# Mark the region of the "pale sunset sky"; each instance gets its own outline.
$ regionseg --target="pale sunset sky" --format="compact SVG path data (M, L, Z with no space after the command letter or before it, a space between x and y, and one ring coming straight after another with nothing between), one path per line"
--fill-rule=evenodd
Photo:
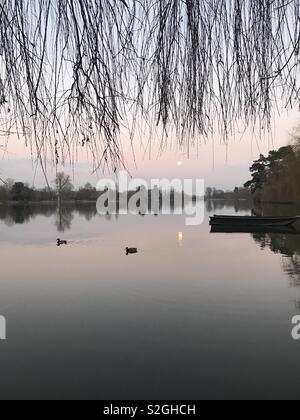
M249 179L249 167L254 159L258 157L260 153L267 154L269 150L276 149L289 143L291 139L290 135L294 128L300 124L300 113L295 111L283 114L279 117L274 118L274 128L272 134L264 136L260 139L255 136L248 130L244 135L237 131L234 137L229 138L228 145L216 134L213 139L197 139L198 147L194 147L188 159L186 151L177 150L175 139L170 140L168 149L161 154L158 153L157 142L153 138L152 143L151 157L144 141L136 138L135 147L135 153L136 167L134 163L132 152L128 141L123 137L123 151L132 177L147 179L154 178L204 178L206 186L227 189L231 189L242 184ZM42 187L47 184L39 164L31 156L31 151L29 147L25 148L23 140L17 140L13 137L9 138L5 152L4 153L5 137L0 142L2 154L0 162L0 176L5 179L11 178L17 181L27 182L36 187ZM57 167L59 171L63 171L71 175L75 188L89 182L96 187L98 177L108 177L108 173L103 174L101 170L93 175L93 163L84 152L80 151L73 171L70 165ZM50 162L47 168L47 177L50 183L55 178L55 168Z

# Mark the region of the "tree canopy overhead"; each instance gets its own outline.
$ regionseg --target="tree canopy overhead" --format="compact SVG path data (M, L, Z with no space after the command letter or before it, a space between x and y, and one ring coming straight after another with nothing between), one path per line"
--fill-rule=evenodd
M300 91L299 76L300 16L300 0L0 0L0 134L19 134L32 144L39 157L50 150L54 161L58 162L73 156L78 146L87 146L96 161L104 161L114 167L123 160L118 134L123 127L133 133L137 121L146 121L150 127L157 125L166 132L175 128L180 144L197 135L206 135L213 130L216 123L223 134L230 133L238 119L246 125L258 123L267 128L271 121L272 110L277 107L299 107Z

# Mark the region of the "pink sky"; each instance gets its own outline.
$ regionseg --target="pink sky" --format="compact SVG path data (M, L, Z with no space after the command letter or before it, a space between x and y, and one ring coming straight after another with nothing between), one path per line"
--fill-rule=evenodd
M135 151L137 167L133 164L132 154L128 140L123 139L123 150L133 177L146 178L204 178L206 185L227 189L242 185L249 177L249 167L251 163L261 153L267 154L269 150L278 148L289 143L291 130L300 123L299 112L292 112L276 118L272 137L267 135L260 139L255 139L249 131L242 137L241 133L236 133L235 137L230 138L227 146L219 136L206 140L198 140L198 147L192 150L189 159L184 151L176 150L176 141L170 142L170 147L159 157L155 139L152 142L152 151L150 159L145 143L141 148L140 140L136 141ZM8 142L7 153L3 154L0 163L1 178L11 178L18 180L25 181L38 187L45 185L45 180L39 165L32 161L30 148L25 148L23 142L11 137ZM63 170L71 175L75 186L80 186L87 182L96 185L99 176L103 176L101 171L97 174L92 174L93 166L85 154L81 152L78 161L75 165L74 170L68 165L64 168L60 166L57 170ZM47 169L47 175L50 182L55 176L55 168L50 164ZM180 160L181 166L177 165Z

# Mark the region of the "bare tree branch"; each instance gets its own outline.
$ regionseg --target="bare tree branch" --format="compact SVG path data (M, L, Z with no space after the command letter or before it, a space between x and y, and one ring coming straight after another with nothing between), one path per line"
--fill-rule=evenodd
M79 147L87 147L97 164L107 164L113 169L124 162L120 141L120 131L127 128L132 135L138 121L145 121L151 126L158 125L166 133L175 128L179 143L188 147L188 140L193 136L208 135L217 124L224 136L233 131L236 120L241 120L246 126L259 122L262 128L270 128L272 111L275 107L288 108L299 107L300 91L299 76L300 13L300 0L41 0L0 0L0 121L1 131L21 133L36 151L38 159L50 152L55 163L73 159Z

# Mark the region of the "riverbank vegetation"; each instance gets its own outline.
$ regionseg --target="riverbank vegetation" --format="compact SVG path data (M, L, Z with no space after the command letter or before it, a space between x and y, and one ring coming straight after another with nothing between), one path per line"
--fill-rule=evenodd
M252 198L250 191L247 188L243 187L235 187L234 190L228 190L224 191L223 189L219 189L212 187L207 187L206 190L205 195L205 199L210 200L251 200Z
M298 135L294 136L292 144L269 152L268 156L260 155L259 159L255 160L250 168L252 178L245 183L245 187L250 190L254 198L255 202L259 203L263 202L276 203L287 203L300 204L300 135L298 131Z
M109 196L111 201L115 201L122 205L127 205L128 202L134 195L139 194L139 200L141 196L146 195L149 204L155 199L158 203L158 208L161 208L163 199L168 199L171 206L175 206L182 201L187 202L203 197L192 196L176 190L172 187L166 187L156 186L152 189L147 189L142 186L137 186L135 189L124 192L117 190L108 189L107 187L102 190L98 190L89 183L87 183L82 187L75 189L72 183L69 175L62 172L57 174L56 178L52 183L52 187L47 187L40 189L33 188L22 182L16 182L11 179L6 180L2 180L3 185L0 188L0 203L9 204L18 204L22 205L26 204L41 203L58 205L59 208L62 203L85 202L96 202L101 195L105 193ZM211 189L212 193L219 192L219 198L223 198L220 195L220 190Z
M86 184L78 189L75 189L69 176L63 173L58 173L55 180L52 182L53 187L47 187L39 189L30 186L23 182L16 182L11 179L3 180L3 184L0 188L0 202L8 203L10 202L14 203L18 202L22 203L26 202L35 203L52 203L50 202L56 203L62 201L96 201L99 196L99 192L89 183Z

